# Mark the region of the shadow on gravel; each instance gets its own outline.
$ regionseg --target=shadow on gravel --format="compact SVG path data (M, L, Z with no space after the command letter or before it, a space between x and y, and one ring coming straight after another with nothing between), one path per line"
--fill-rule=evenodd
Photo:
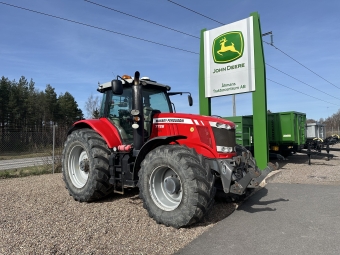
M287 202L290 200L288 199L281 198L272 200L264 201L259 201L263 198L268 195L268 189L264 187L265 188L263 188L259 190L243 202L237 209L237 210L241 210L249 213L253 213L267 211L276 211L276 208L268 207L268 205L269 205L280 202Z
M93 201L92 203L102 203L111 202L122 199L126 198L130 198L131 201L141 201L139 198L139 189L137 188L127 188L125 189L124 190L124 194L112 193L110 194L106 197L97 201ZM131 203L135 204L137 203L133 202Z
M217 199L214 204L209 213L199 222L192 225L187 228L192 229L199 227L204 227L215 224L231 215L235 210L242 210L250 213L254 213L262 211L274 211L277 209L266 206L278 202L285 202L290 200L281 198L273 200L265 201L259 201L267 195L268 191L265 187L250 195L245 201L237 203L235 202L228 202L222 199ZM138 188L133 188L129 189L125 189L123 195L115 193L111 194L105 198L98 201L92 203L108 203L128 198L128 203L136 205L141 205L142 201L139 197L139 192ZM257 206L256 208L253 206Z
M233 203L220 201L216 201L210 211L201 221L190 226L189 225L189 229L195 228L198 227L205 227L216 223L226 218L232 214L236 209L238 205L237 203Z

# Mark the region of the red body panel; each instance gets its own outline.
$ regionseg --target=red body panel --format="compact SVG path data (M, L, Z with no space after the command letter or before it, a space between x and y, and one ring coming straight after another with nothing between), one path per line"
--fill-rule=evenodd
M107 144L109 148L117 147L118 146L122 144L122 140L121 139L118 131L114 126L108 119L104 118L103 118L98 119L82 120L72 124L75 126L85 124L89 125L89 126L103 137Z
M217 122L229 125L232 129L235 129L235 124L230 121L214 117L191 114L173 113L158 113L153 116L152 132L149 139L161 136L168 136L183 135L187 137L187 139L181 139L177 141L179 143L195 149L198 153L210 158L231 158L236 156L236 152L228 153L217 153L215 140L213 132L209 122ZM74 123L74 126L85 124L89 126L104 138L109 148L117 147L122 144L122 141L118 131L112 123L107 118L99 118L101 119L83 120ZM210 138L210 146L206 143L202 142L200 135L198 131L199 128L204 128Z
M236 152L228 153L218 153L216 149L216 145L213 132L209 122L218 122L223 124L227 124L233 129L235 129L235 124L227 120L206 116L192 114L172 113L160 113L153 116L152 132L150 138L161 136L182 135L187 136L187 139L182 139L178 140L178 143L182 144L195 149L198 153L203 155L209 158L231 158L236 156ZM206 128L205 130L210 133L211 141L211 147L207 144L202 142L199 135L198 128Z

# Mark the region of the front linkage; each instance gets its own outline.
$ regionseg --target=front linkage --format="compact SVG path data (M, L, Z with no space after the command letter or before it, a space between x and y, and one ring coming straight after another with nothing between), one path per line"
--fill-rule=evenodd
M279 169L278 163L274 164L269 162L267 167L261 172L256 165L256 160L252 156L251 152L247 150L242 146L237 145L237 149L238 155L232 159L210 159L209 163L212 169L217 172L221 179L223 190L226 194L233 193L231 194L242 195L246 193L246 189L259 187L258 186L270 172Z

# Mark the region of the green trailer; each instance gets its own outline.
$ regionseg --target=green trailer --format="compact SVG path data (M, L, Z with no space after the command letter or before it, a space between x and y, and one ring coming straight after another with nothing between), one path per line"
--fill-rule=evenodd
M273 113L269 114L267 119L268 123L268 136L269 140L270 150L277 152L283 155L288 155L292 152L296 152L301 150L304 146L306 139L305 134L306 118L306 114L298 112L292 111L290 112L285 112Z
M307 114L293 111L288 112L268 113L267 119L268 125L268 132L269 150L286 156L293 152L300 151L304 146L306 138L305 135L306 115ZM239 144L244 146L253 152L254 141L259 138L253 137L253 115L247 116L223 117L226 119L233 121L236 125L236 142Z
M253 116L236 116L232 117L225 117L223 118L231 121L235 123L236 127L236 142L237 144L245 146L248 150L253 150Z

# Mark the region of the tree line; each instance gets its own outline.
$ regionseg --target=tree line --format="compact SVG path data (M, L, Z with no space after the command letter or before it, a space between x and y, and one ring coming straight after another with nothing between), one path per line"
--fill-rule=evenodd
M338 134L338 133L340 129L340 108L338 111L331 116L326 118L325 120L321 119L320 122L322 122L327 128L327 132L332 133L330 132L334 133Z
M3 134L7 130L26 131L30 132L34 131L39 132L47 128L51 128L54 123L58 126L69 126L75 121L83 119L83 114L73 96L68 91L57 96L55 89L48 83L44 91L40 91L35 87L35 83L32 79L29 81L23 76L17 81L15 80L11 81L3 76L2 75L0 83L0 130Z

